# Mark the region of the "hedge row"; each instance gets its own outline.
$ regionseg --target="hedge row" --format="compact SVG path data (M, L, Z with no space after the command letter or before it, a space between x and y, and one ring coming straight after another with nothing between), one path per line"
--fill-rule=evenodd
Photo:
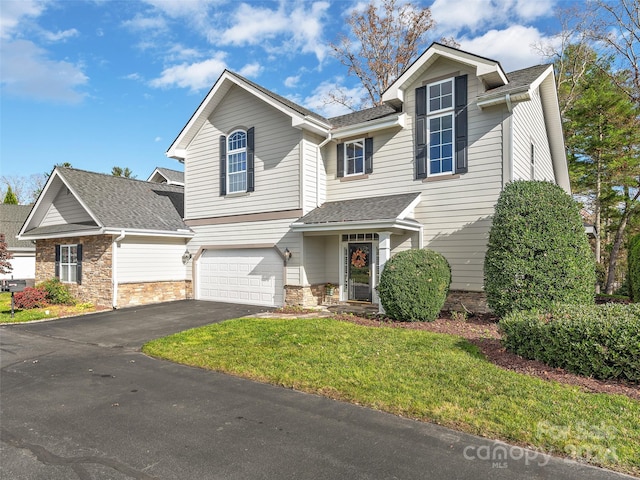
M577 374L603 379L616 378L640 383L640 304L622 305L618 304L584 306L572 305L555 306L549 313L529 312L512 312L500 321L499 325L503 335L503 343L507 349L525 358L539 360L553 367L560 367Z

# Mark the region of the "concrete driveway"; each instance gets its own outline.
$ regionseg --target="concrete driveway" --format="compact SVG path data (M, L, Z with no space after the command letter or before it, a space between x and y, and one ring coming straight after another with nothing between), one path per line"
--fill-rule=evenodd
M183 479L456 479L580 479L629 478L604 470L575 464L435 426L315 396L149 358L138 351L145 341L192 327L258 312L260 308L198 301L183 301L159 305L126 309L43 323L1 326L0 477L8 479Z

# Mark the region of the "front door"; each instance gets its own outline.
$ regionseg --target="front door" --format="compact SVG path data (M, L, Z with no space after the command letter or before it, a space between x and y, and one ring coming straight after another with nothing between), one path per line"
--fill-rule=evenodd
M347 281L348 293L348 300L370 302L372 301L372 290L371 265L372 243L348 243L348 277Z

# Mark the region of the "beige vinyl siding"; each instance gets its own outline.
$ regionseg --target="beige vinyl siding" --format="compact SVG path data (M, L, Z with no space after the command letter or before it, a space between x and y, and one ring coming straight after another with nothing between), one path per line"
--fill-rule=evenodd
M555 181L549 144L545 124L545 120L540 97L539 90L535 90L530 101L519 103L513 108L513 163L514 167L513 180L542 180ZM534 146L535 168L535 178L532 178L530 160L532 142Z
M327 248L327 241L329 237L319 236L306 236L303 241L304 261L304 265L302 271L303 275L302 280L305 285L320 284L328 281L326 275L327 259L325 255ZM330 258L333 260L338 256L338 251L334 249Z
M303 132L302 150L303 154L302 161L302 173L303 179L302 198L302 202L304 214L308 213L312 210L326 201L326 174L321 154L318 150L318 146L325 138L308 132Z
M299 166L301 131L291 127L291 118L246 92L241 87L233 86L188 147L185 168L187 188L185 194L185 218L190 219L300 208L300 170ZM237 128L247 129L255 127L255 193L219 196L219 135L227 135Z
M328 197L330 201L413 192L421 192L421 201L415 210L415 219L424 225L424 247L441 252L451 264L453 275L452 289L481 290L483 286L483 275L482 268L490 224L490 219L502 187L503 141L505 133L503 129L503 108L480 110L475 103L477 92L482 92L483 88L472 71L463 71L460 65L438 61L424 78L412 85L405 93L406 128L377 133L374 137L373 173L366 179L344 182L336 178L336 166L335 143L326 146ZM468 170L458 178L429 181L414 180L414 136L415 88L421 85L423 80L449 75L468 74ZM408 247L410 243L406 241L392 247L394 253ZM399 241L392 235L392 242Z
M195 236L188 244L189 251L194 254L202 247L209 247L234 246L249 247L253 245L263 246L269 244L277 245L278 249L283 252L287 248L291 251L292 257L287 266L287 276L285 280L288 285L300 285L301 277L302 235L290 232L289 226L295 219L278 220L251 222L189 227L195 232Z
M39 226L45 226L78 223L92 221L92 219L73 194L72 194L63 186L50 206Z
M182 262L182 256L185 251L185 239L174 239L146 237L125 237L119 244L116 255L117 267L116 275L119 283L136 282L175 281L185 280L187 273L187 268Z

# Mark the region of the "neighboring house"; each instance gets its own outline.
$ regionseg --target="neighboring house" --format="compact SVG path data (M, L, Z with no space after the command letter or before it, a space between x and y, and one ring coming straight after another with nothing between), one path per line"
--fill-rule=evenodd
M279 306L284 304L313 305L331 300L379 303L375 288L386 261L396 253L409 248L431 248L445 255L452 268L451 298L477 310L483 306L483 265L494 206L505 183L518 179L550 180L570 192L562 129L552 65L540 65L506 74L497 61L434 43L382 94L383 105L335 118L325 118L228 70L223 73L168 150L167 155L184 163L185 200L184 223L194 233L187 246L192 257L188 272L196 299ZM334 299L325 298L326 283L338 284Z
M157 167L147 180L148 182L163 183L184 186L184 172L165 168Z
M33 285L35 279L36 251L35 245L32 241L26 240L18 240L17 237L19 231L32 208L30 205L22 205L0 204L0 234L4 234L8 252L13 256L9 261L12 267L12 271L5 274L0 274L0 279L24 279L28 281L28 285Z
M191 285L187 269L186 244L194 233L183 223L183 186L169 183L155 183L56 166L20 231L19 238L24 241L36 243L36 278L38 282L56 277L70 286L71 293L78 299L102 306L120 307L187 298L191 298ZM163 175L176 179L179 172L163 169Z

